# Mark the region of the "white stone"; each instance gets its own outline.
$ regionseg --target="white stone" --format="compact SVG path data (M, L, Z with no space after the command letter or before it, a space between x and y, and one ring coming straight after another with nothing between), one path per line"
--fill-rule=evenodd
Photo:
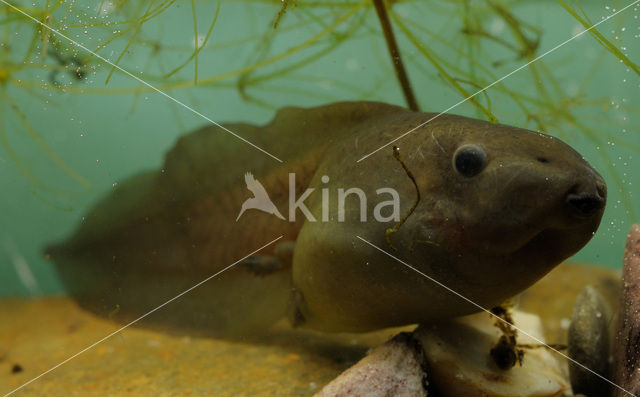
M495 318L486 313L480 313L475 315L463 317L445 324L419 326L414 335L421 343L426 355L429 380L444 397L452 396L479 397L534 397L560 396L570 393L570 386L557 359L558 354L546 348L526 349L522 366L517 365L509 370L500 370L493 362L489 352L501 335L500 331L494 326ZM539 340L544 341L541 321L537 315L514 311L513 316L516 326ZM519 344L539 344L535 340L519 332L517 340Z

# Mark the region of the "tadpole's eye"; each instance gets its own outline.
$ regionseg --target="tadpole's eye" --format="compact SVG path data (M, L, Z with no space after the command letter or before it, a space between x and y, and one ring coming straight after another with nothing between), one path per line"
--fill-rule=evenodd
M473 144L466 144L458 148L454 154L453 159L453 164L456 171L466 177L472 177L480 173L487 165L487 157L485 151L480 146Z

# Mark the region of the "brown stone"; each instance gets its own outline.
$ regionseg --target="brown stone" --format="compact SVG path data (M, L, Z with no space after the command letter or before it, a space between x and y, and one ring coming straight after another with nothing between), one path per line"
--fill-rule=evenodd
M627 238L623 262L622 291L620 302L620 310L614 355L614 382L620 387L614 390L614 397L628 397L630 393L636 396L640 395L640 225L636 224L632 226Z

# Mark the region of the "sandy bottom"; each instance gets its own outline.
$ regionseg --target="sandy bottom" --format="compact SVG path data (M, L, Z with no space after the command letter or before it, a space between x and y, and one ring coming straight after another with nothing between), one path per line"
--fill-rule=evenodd
M290 329L280 323L271 334L252 340L219 340L131 327L96 345L16 392L16 396L64 395L71 396L199 396L204 395L227 396L311 396L328 382L363 356L367 349L388 339L398 329L360 335L347 334L326 335L308 331ZM120 325L82 310L70 299L61 297L36 300L0 300L0 394L4 395L100 340L118 329ZM519 298L519 308L541 315L547 328L547 340L552 343L565 343L566 329L575 297L585 284L615 284L619 278L616 273L602 268L562 265Z

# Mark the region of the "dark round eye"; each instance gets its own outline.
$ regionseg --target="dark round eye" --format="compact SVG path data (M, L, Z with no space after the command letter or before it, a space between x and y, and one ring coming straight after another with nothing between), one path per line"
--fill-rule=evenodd
M474 144L468 144L459 147L454 154L453 159L453 165L457 172L466 177L472 177L480 173L487 165L487 157L485 151L480 147Z

